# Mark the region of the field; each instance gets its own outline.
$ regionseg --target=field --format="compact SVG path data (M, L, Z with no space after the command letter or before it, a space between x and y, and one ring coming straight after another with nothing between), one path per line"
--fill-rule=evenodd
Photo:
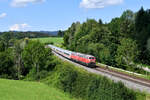
M73 99L64 93L59 90L52 87L51 87L39 82L38 83L36 82L32 82L20 81L10 80L0 79L0 100L76 100L74 99Z
M63 43L63 38L61 37L47 37L45 38L34 38L31 40L38 40L42 43L50 43L53 42L56 46L56 44L60 44Z

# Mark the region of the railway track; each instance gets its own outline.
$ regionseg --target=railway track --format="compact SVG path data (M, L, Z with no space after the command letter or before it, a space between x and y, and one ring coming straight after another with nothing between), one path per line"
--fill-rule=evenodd
M98 66L94 69L105 73L106 73L110 74L114 76L119 77L123 79L125 79L133 82L138 83L142 85L144 85L150 87L150 80L147 80L143 78L138 78L140 77L133 76L123 73L109 69L101 68Z
M67 59L64 57L58 54L53 51L54 54L63 60L67 61L73 64L79 66L77 67L81 67L89 72L90 72L104 76L105 76L110 79L114 81L114 82L118 82L121 81L126 86L129 88L136 90L138 90L144 92L150 93L150 80L148 80L134 76L133 76L123 73L116 71L106 68L100 67L101 66L96 66L96 68L90 68L80 64L72 61L68 59Z

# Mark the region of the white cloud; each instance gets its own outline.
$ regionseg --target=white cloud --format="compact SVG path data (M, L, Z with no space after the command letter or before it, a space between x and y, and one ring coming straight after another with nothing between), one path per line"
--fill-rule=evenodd
M29 27L29 25L25 23L20 25L22 26L20 27L24 28Z
M16 24L12 25L9 29L11 31L22 31L31 26L27 25L29 24L23 23L25 24Z
M24 7L28 5L26 4L33 3L41 3L45 1L46 0L12 0L11 5L11 6L16 7Z
M0 19L6 17L8 15L6 13L2 13L1 15L0 13Z
M103 8L107 6L120 4L124 1L122 0L82 0L81 4L80 2L80 7L87 8Z
M14 24L16 25L11 26L9 30L13 31L17 31L21 29L20 28L19 24Z

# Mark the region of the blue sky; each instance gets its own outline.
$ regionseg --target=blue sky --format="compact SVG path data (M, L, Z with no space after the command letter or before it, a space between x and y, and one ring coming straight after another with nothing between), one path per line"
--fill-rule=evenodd
M115 17L119 17L125 10L129 9L135 12L139 10L143 5L144 9L149 9L150 4L150 0L0 0L0 31L7 31L11 30L24 31L38 31L42 30L49 31L60 30L58 29L64 30L68 28L72 23L78 21L82 22L86 21L87 18L93 18L97 20L101 18L103 22L107 22L111 21L111 19Z

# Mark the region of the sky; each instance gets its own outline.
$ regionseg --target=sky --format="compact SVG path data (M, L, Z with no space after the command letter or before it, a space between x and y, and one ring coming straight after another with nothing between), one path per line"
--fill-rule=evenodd
M47 31L66 30L74 22L78 21L82 23L83 22L87 20L87 18L95 19L97 20L102 19L103 22L110 22L112 18L119 17L120 17L123 12L124 11L128 9L132 10L132 11L136 12L143 6L144 9L150 9L150 0L0 0L0 30L1 32L10 30L13 31L42 31L40 30Z

